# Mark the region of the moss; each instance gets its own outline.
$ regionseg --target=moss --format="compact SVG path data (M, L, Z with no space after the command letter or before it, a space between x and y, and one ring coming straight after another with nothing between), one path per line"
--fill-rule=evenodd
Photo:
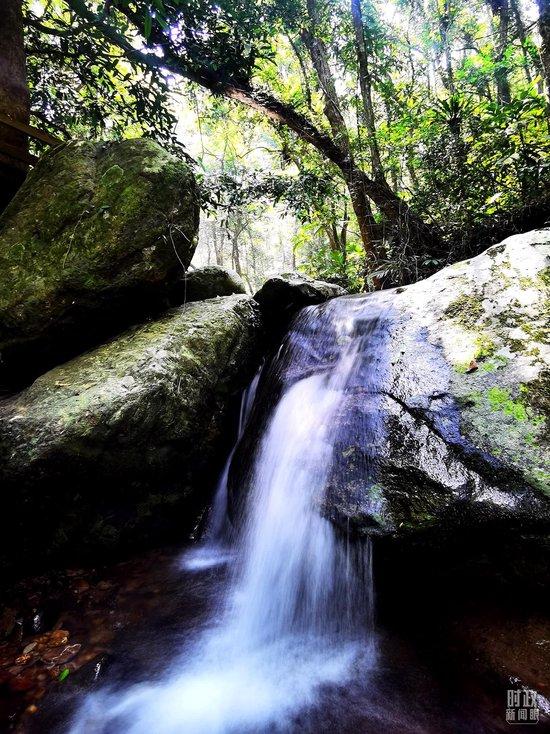
M63 331L70 320L73 303L77 301L82 314L99 310L111 300L129 301L137 288L162 291L165 283L180 276L181 267L174 249L185 264L191 259L198 222L197 189L190 169L155 143L143 140L128 140L117 143L70 143L47 153L29 175L20 191L0 218L0 348L4 354L11 341Z
M549 266L538 273L537 277L542 284L546 287L550 287L550 266Z
M493 263L491 267L491 272L493 279L499 281L503 287L507 287L511 286L513 282L511 276L510 278L509 271L511 266L508 260L506 260L499 264Z
M534 485L539 489L549 495L550 495L550 473L544 469L538 467L533 469L531 473L530 478Z
M454 370L459 374L464 374L468 371L470 364L469 362L461 362L463 363L458 363L454 365Z
M525 276L520 276L518 280L520 287L521 288L526 290L535 287L535 283L533 279L529 277Z
M497 347L494 341L488 335L484 334L480 334L475 340L476 350L475 355L475 359L481 360L492 356L496 352Z
M522 325L523 330L534 340L538 342L543 344L550 343L550 338L548 329L540 328L527 323Z
M504 368L509 362L508 358L507 358L502 355L495 355L494 358L482 363L480 366L480 369L485 372L495 372L496 370Z
M521 353L525 351L526 342L519 339L510 339L508 343L510 351L513 353Z
M118 164L114 164L107 169L103 174L100 180L100 186L107 188L118 186L122 180L124 176L124 170Z
M550 436L550 369L545 369L540 373L539 377L528 384L522 384L520 387L521 400L538 416L538 424L546 423L546 435Z
M548 455L545 425L545 416L540 411L543 406L537 400L549 399L541 385L521 384L515 393L511 388L495 385L483 392L478 390L462 395L459 401L462 416L461 425L462 433L479 447L506 463L517 467L532 486L545 492L550 490L548 483L550 464Z
M487 397L490 407L494 410L502 411L506 415L512 416L517 420L525 421L528 417L525 405L520 401L515 401L512 399L509 391L500 387L494 386L487 391Z
M453 319L461 325L467 328L473 328L483 314L482 297L476 294L469 295L465 293L458 297L455 301L451 302L444 312L446 316Z
M488 371L493 371L506 365L508 361L505 357L498 355L491 361L486 361L494 355L498 347L494 340L488 334L482 333L474 339L474 350L468 358L463 361L454 364L454 370L459 374L464 374L469 371L473 360L480 363L478 367L483 370Z
M494 258L498 255L503 253L506 249L506 245L501 243L492 247L487 250L487 254L489 257Z

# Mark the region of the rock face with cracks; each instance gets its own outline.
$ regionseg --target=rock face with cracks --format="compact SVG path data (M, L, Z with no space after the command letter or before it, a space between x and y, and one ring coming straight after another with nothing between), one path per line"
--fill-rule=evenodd
M353 426L365 418L373 403L360 394L354 396L342 419L349 427L341 432L352 438L340 448L323 510L338 524L383 538L411 542L428 538L432 555L439 542L447 546L459 538L489 537L493 531L501 540L503 564L508 543L511 558L522 542L535 543L539 559L548 558L550 522L550 469L549 436L550 355L549 336L550 311L549 282L550 228L511 237L473 259L447 267L430 278L410 286L367 296L366 301L382 311L386 330L384 362L386 366L378 384L375 407L382 412L384 427L372 472L367 476L365 467L372 456L354 437Z
M416 551L427 553L422 571L438 567L442 574L472 562L512 578L517 565L516 577L541 579L550 559L550 468L549 435L550 321L549 278L550 228L510 238L473 259L451 266L414 285L366 295L348 296L356 337L366 336L359 368L330 424L335 437L331 468L319 510L344 532L375 537L375 559L396 562L388 578L414 578ZM279 368L267 372L259 388L259 405L236 455L238 460L254 449L255 435L261 431L275 396L281 391ZM297 364L290 380L297 380L328 367L331 352L316 351L314 329L305 342L303 363ZM229 476L233 516L238 517L240 487L246 486L246 465L236 466ZM322 316L323 329L338 329L338 322ZM336 330L326 342L338 346L340 338ZM334 302L318 306L321 311L334 311ZM277 354L284 364L285 350Z

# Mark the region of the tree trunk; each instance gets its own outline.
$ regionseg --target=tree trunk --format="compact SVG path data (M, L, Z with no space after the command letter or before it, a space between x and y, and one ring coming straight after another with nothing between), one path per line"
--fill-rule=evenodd
M442 79L444 86L450 95L455 94L455 88L454 75L452 61L451 45L449 35L452 23L452 10L450 0L445 0L443 14L438 16L439 31L441 44L445 61L445 69L442 75Z
M547 94L550 101L550 0L537 0L537 4L539 12L538 28L541 39L540 54Z
M495 78L497 90L497 99L500 104L508 104L511 100L511 92L508 73L508 70L505 65L505 54L508 42L510 9L508 0L489 0L490 6L494 17L498 22L498 38L496 49L495 59L497 66L495 73Z
M2 22L0 24L0 114L17 123L29 124L30 105L26 76L22 10L22 0L3 0ZM7 205L24 180L28 170L28 136L7 124L0 122L0 211Z
M235 217L233 230L230 232L231 244L231 254L232 266L238 275L242 276L242 269L240 260L239 239L245 227L241 213L237 210Z
M214 222L213 231L213 241L216 263L220 267L224 265L224 251L225 229L216 222Z
M384 170L382 165L376 133L375 117L372 96L372 86L365 40L360 0L351 0L351 7L355 38L355 42L359 73L359 82L362 100L363 122L367 133L373 174L374 178L383 181L385 177Z
M356 216L367 261L371 267L376 261L379 248L376 236L376 226L370 203L363 184L354 174L356 168L350 147L348 131L340 107L335 84L328 61L328 53L324 43L317 35L318 18L316 0L307 0L308 15L310 24L310 28L302 33L303 41L309 52L313 66L317 74L325 102L324 111L331 128L334 139L342 155L342 163L340 167L347 185L353 209Z
M240 261L240 257L239 246L237 237L234 237L232 243L232 261L233 267L239 276L243 275Z
M514 19L514 23L517 36L521 44L524 61L523 67L528 83L532 83L532 76L530 66L530 58L528 52L527 38L526 35L525 28L518 3L518 0L510 0L510 6Z
M336 92L336 88L328 60L328 53L324 43L317 35L318 23L316 0L307 0L307 5L310 28L302 32L302 37L304 44L308 50L312 63L317 75L325 103L324 112L331 128L334 139L344 154L349 155L350 149L348 131L340 107L340 103Z
M358 225L361 237L365 250L365 254L368 267L372 269L375 265L381 253L381 246L380 233L372 214L365 189L363 173L359 168L352 168L344 174L352 206ZM365 245L366 241L368 244L368 249Z

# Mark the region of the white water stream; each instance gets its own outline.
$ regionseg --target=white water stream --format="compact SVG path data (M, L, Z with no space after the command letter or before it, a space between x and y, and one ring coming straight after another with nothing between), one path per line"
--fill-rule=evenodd
M246 499L241 528L235 543L228 590L205 630L197 630L195 637L161 679L121 690L105 689L89 696L73 718L71 734L236 734L292 731L296 715L314 705L323 688L345 682L351 675L365 675L375 660L372 625L373 596L370 543L348 542L321 513L338 434L338 417L349 391L360 382L362 388L372 388L380 360L372 358L379 346L383 324L377 317L365 318L366 299L339 299L322 307L303 310L271 369L277 380L280 397L268 415L263 434L253 453L246 486L240 488ZM198 570L230 557L223 542L227 500L228 462L221 480L205 544L182 560L185 568ZM380 427L369 421L363 427L365 445L373 446L380 437ZM245 400L240 429L242 435L251 406ZM248 395L253 400L257 382Z

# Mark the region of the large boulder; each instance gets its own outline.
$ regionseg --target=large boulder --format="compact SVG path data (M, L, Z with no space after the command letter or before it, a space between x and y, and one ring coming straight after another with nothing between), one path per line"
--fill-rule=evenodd
M428 538L433 563L434 543L459 543L462 558L478 541L492 543L504 566L519 556L520 543L535 543L539 562L548 560L550 521L549 397L550 393L549 301L550 228L512 237L471 260L457 263L414 285L364 297L365 314L378 313L385 324L386 336L377 342L382 366L373 395L356 392L342 420L350 426L333 474L325 511L339 524L390 539L416 543ZM352 429L374 409L381 412L384 427L374 458L370 447L363 446ZM368 478L365 466L374 467ZM489 541L492 532L499 540Z
M44 374L22 393L0 403L0 479L3 493L0 526L0 563L6 567L16 563L19 570L36 558L40 562L67 552L70 558L92 551L119 549L155 538L167 542L171 536L181 540L196 517L195 507L206 503L226 447L232 441L231 411L257 364L261 322L256 304L249 297L238 295L185 305L146 325L131 330L108 343Z
M187 271L184 276L173 284L170 289L170 300L174 303L181 303L237 294L246 294L246 286L242 278L234 271L215 265L210 265Z
M167 284L177 279L189 264L194 251L199 215L197 188L191 168L150 140L135 139L118 142L72 142L56 148L43 156L0 219L0 379L22 381L28 371L34 377L40 369L58 362L139 319L165 297Z
M282 274L269 278L255 294L254 298L260 305L264 318L270 329L278 333L286 327L291 319L301 308L322 303L335 297L345 295L346 291L341 286L313 279L302 273L291 272Z

